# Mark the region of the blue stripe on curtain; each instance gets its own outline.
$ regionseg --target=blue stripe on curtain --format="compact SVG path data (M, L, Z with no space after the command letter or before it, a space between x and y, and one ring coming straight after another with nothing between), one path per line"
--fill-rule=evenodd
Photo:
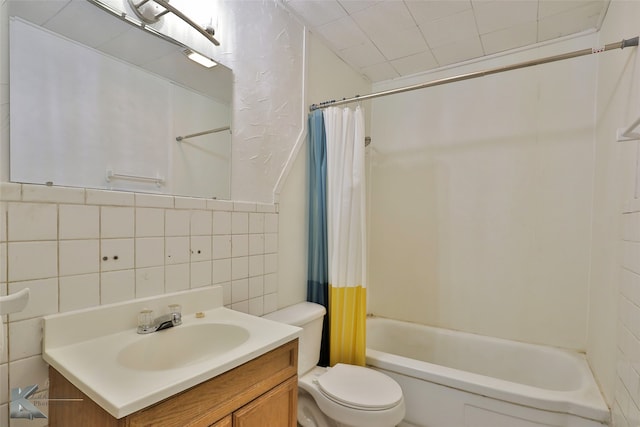
M326 136L322 110L315 110L309 114L308 163L309 185L308 199L309 215L308 269L307 290L307 300L323 305L328 311L329 299L327 224L326 201ZM324 319L322 344L319 365L328 367L329 361L329 331L328 314Z

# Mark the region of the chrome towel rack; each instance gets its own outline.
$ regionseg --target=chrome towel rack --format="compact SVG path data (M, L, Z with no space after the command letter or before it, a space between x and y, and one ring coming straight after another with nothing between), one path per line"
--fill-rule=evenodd
M219 41L214 36L215 30L211 27L203 28L198 25L176 8L169 4L168 0L142 0L136 3L136 0L128 0L129 3L138 17L145 23L150 24L157 22L161 17L169 13L172 13L181 19L209 40L216 46L220 45ZM153 3L155 3L165 9L160 11Z
M149 181L156 184L157 187L161 187L165 183L165 179L160 176L152 177L124 174L116 173L112 170L108 169L106 172L106 181L110 182L113 180L118 179L136 181Z
M220 132L228 130L230 131L230 127L228 126L223 126L225 127L221 127L209 130L191 134L176 137L176 141L180 142L185 139L204 135L214 133Z

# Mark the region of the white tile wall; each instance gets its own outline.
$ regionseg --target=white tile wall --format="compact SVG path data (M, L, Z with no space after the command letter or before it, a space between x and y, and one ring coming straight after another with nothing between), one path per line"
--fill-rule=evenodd
M10 341L0 359L0 383L10 387L0 386L0 420L8 417L9 388L31 384L47 385L47 366L41 358L41 318L46 315L215 284L223 288L224 305L256 315L277 310L277 291L278 209L275 205L188 198L98 190L0 183L0 294L13 293L27 287L31 290L30 303L24 311L7 316L5 326Z
M612 426L619 427L635 427L640 425L640 212L623 213L623 261L621 279L619 291L618 316L618 362L617 371L618 379L615 391L615 400L612 410Z

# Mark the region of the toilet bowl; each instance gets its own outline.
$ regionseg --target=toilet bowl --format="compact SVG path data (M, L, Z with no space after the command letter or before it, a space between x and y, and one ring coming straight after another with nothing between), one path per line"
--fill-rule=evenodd
M304 427L394 427L403 420L405 412L405 404L401 388L393 379L382 373L369 368L344 364L338 364L330 368L316 366L319 359L319 355L323 318L326 312L322 305L306 302L297 304L264 316L264 318L304 328L299 339L298 389L298 423Z

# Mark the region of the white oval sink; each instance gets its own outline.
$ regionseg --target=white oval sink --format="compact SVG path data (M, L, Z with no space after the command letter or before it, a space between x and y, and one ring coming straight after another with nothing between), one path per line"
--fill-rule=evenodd
M182 325L140 336L139 340L124 347L117 355L117 362L121 365L131 369L149 371L174 369L196 363L232 350L247 341L250 335L248 330L236 325L220 323L205 323L201 324Z

